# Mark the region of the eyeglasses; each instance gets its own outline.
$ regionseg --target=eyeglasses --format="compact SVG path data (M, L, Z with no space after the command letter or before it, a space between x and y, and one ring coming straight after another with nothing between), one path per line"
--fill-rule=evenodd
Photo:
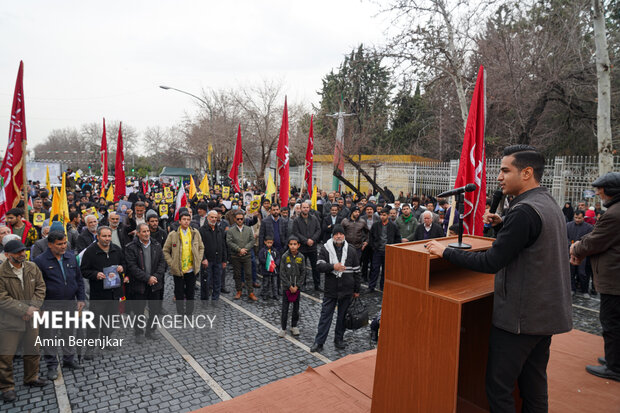
M243 221L243 218L236 218L237 221Z

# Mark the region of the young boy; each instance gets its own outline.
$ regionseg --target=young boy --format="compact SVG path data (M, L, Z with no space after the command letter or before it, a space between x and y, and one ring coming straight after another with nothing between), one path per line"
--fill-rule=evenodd
M300 288L305 282L305 277L308 270L308 265L304 255L298 252L300 242L297 237L291 236L288 240L288 250L282 256L280 262L280 275L281 285L283 292L282 297L281 330L278 335L283 338L286 334L289 306L293 302L293 307L291 327L291 334L297 337L300 333L297 325L299 318L299 306L301 294Z
M263 285L261 295L264 298L270 298L277 299L278 292L277 289L277 274L280 261L280 257L277 252L273 247L273 237L267 234L264 239L264 245L258 253L258 256L260 273L263 277Z

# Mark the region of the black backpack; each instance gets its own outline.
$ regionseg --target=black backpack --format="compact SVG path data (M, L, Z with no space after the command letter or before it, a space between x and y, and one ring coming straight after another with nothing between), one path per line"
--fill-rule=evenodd
M345 328L348 329L355 330L367 326L369 320L368 311L362 302L360 298L353 298L353 299L345 315L344 322Z

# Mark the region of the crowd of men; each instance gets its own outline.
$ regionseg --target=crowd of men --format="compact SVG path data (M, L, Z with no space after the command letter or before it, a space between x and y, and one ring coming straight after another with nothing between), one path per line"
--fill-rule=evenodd
M386 245L419 240L428 240L455 234L458 216L444 199L411 195L357 197L345 193L320 191L315 210L307 192L301 194L294 188L287 205L279 205L250 185L247 189L262 195L259 209L253 213L241 193L224 200L218 187L208 196L198 194L177 212L171 203L167 214L160 215L155 195L168 185L156 181L147 192L133 192L123 199L132 205L127 209L96 195L102 192L96 180L77 180L68 195L69 223L65 226L49 213L51 202L48 191L35 182L30 187L32 202L28 220L24 219L23 204L6 212L6 225L0 226L0 309L15 315L10 321L2 320L0 328L12 331L0 343L0 390L5 401L15 401L12 363L19 344L33 346L30 352L24 349L25 385L42 386L49 382L39 376L39 356L35 355L33 338L39 333L27 323L35 311L46 309L88 308L97 315L117 314L119 299L126 298L134 313L144 313L147 305L150 318L162 313L163 287L172 277L176 313L191 316L195 309L197 284L202 307L219 300L221 294L230 294L237 300L247 297L248 302L281 300L281 338L287 334L289 306L293 305L290 334L298 336L300 291L311 289L324 295L317 333L311 351L321 351L327 338L334 311L338 311L334 347L344 349L344 317L350 302L361 294L371 294L383 289ZM48 380L56 380L60 356L65 368L78 369L83 368L69 348L59 354L48 349L44 351ZM593 229L582 221L586 209L584 205L571 216L567 231L569 242L575 244ZM586 262L574 264L573 289L587 293ZM150 320L145 329L134 328L135 341L158 340L158 335ZM88 329L88 338L100 338L112 334L107 328ZM228 291L226 280L229 264L234 278L234 291ZM94 351L87 351L83 358L88 361L99 357ZM109 285L110 273L119 275L120 283ZM47 328L41 336L52 337L58 332ZM45 215L43 223L32 220L35 213ZM485 235L494 236L493 226L485 225ZM369 286L361 291L362 281Z

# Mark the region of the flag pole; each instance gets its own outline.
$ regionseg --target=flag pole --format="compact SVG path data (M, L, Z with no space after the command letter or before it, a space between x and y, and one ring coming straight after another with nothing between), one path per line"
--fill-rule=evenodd
M28 186L27 175L26 152L26 141L24 138L22 141L22 154L23 176L23 186L24 208L24 216L27 222L29 220L28 201Z

